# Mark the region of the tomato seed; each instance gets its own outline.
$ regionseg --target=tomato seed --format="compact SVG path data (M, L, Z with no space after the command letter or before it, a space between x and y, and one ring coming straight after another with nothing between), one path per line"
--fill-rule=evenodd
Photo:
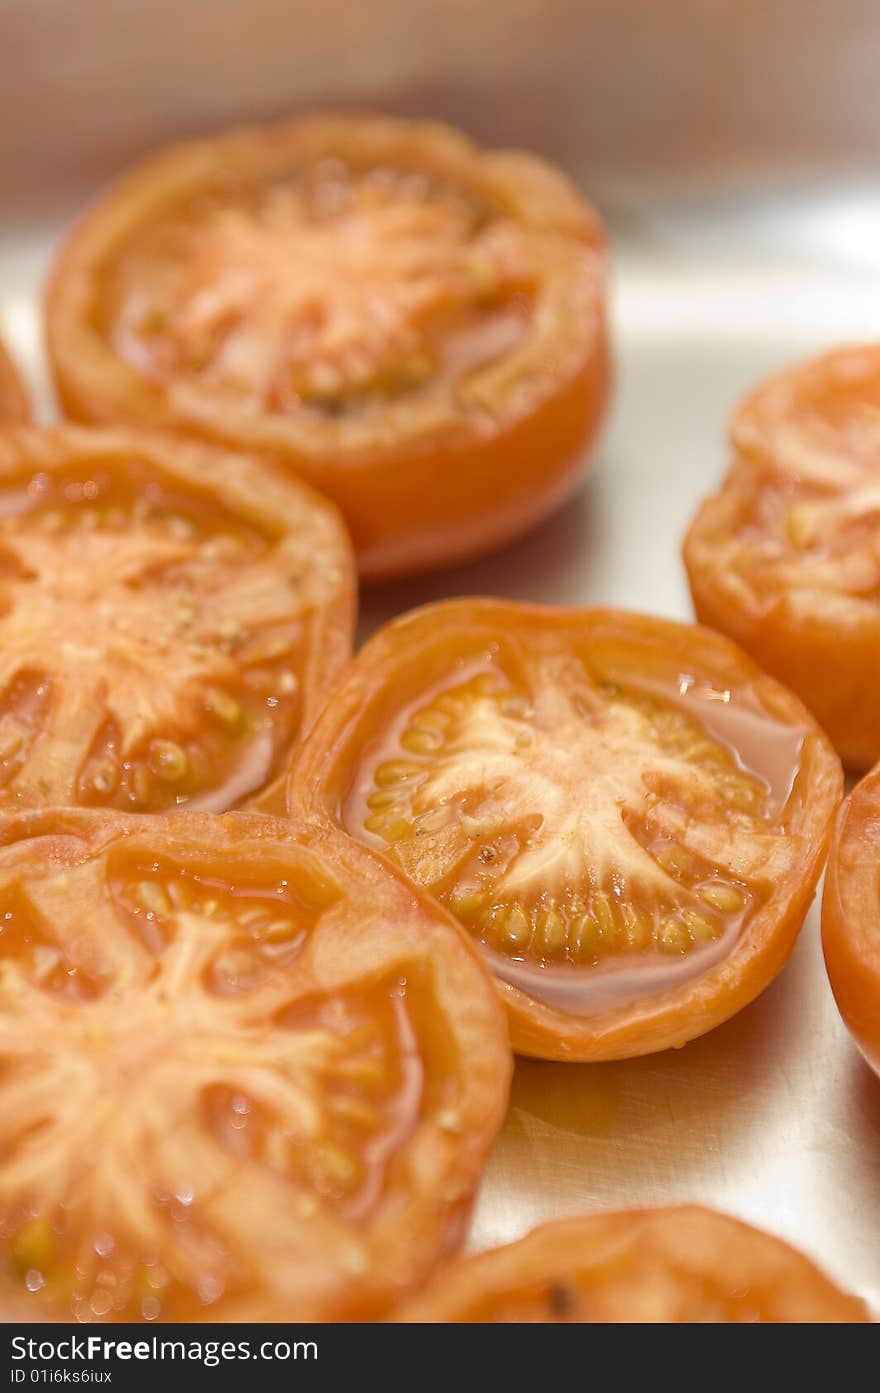
M175 742L164 740L154 740L150 747L150 767L157 776L166 781L177 782L185 776L189 768L189 760L183 748Z

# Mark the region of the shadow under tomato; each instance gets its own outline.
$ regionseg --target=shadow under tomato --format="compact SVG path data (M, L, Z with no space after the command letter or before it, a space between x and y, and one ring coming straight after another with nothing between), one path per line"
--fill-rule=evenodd
M850 1074L847 1084L847 1089L851 1096L853 1105L857 1110L874 1134L880 1152L880 1079L857 1051L854 1046ZM880 1186L880 1167L875 1167L878 1184Z
M815 1076L815 1036L827 1038L838 1059L845 1044L821 964L814 910L788 967L755 1002L723 1025L678 1050L623 1061L590 1065L568 1065L521 1059L517 1061L508 1118L494 1152L477 1221L477 1236L509 1227L506 1215L526 1210L526 1222L517 1222L515 1231L552 1214L602 1207L701 1200L729 1207L741 1176L743 1194L753 1185L763 1158L772 1171L779 1157L800 1147L798 1131L816 1111L813 1095L828 1079Z
M796 1034L802 1027L800 988L793 981L798 967L792 966L756 1001L727 1022L679 1049L632 1059L592 1065L563 1065L518 1059L511 1105L583 1137L598 1140L613 1138L622 1131L647 1143L651 1139L674 1138L679 1156L693 1149L692 1164L699 1165L705 1149L695 1135L705 1118L714 1133L721 1122L730 1127L741 1114L745 1122L754 1114L756 1098L771 1095L786 1075L786 1056L798 1049ZM690 1141L681 1136L686 1128L691 1134Z
M837 1188L851 1202L862 1205L868 1197L871 1201L867 1212L880 1213L880 1087L880 1080L852 1044L851 1053L846 1060L839 1092L837 1109L829 1117L829 1125L838 1137L842 1132L848 1139L838 1163ZM877 1282L880 1290L880 1251L878 1251Z
M591 475L573 498L534 530L502 549L462 566L362 589L360 601L359 642L363 641L376 629L403 611L435 601L458 596L491 595L531 603L560 604L560 596L591 595L590 568L597 551L599 528L597 494L602 482Z

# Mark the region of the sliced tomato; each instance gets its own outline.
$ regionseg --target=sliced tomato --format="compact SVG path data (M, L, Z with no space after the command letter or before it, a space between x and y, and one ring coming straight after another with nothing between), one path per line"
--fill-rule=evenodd
M7 430L0 440L0 808L76 803L144 812L181 806L221 810L256 795L270 805L291 744L309 726L327 685L350 653L355 567L337 510L302 485L278 478L256 462L171 438L69 427Z
M0 425L10 422L24 422L30 413L26 391L14 366L1 341L0 344Z
M731 1016L760 992L785 962L813 895L842 786L840 761L801 703L721 637L695 627L606 610L556 610L474 598L428 606L388 624L358 655L293 764L287 795L291 810L332 821L395 862L454 912L483 952L509 1008L514 1047L523 1054L581 1060L625 1057L681 1044Z
M180 145L137 168L90 208L63 249L52 276L47 313L48 341L59 393L69 414L88 420L121 420L171 427L265 454L335 498L348 518L363 575L377 577L437 567L494 548L545 516L577 485L602 415L608 388L604 239L598 220L563 174L526 153L481 151L463 136L436 124L351 115L313 117Z
M880 347L848 348L795 368L760 387L737 411L730 430L735 461L719 492L704 501L685 540L684 555L698 619L732 636L765 668L799 694L829 734L848 765L862 770L880 759L880 721L874 696L880 680Z
M518 1242L450 1265L397 1316L402 1321L440 1323L861 1323L869 1321L863 1302L839 1289L806 1257L776 1237L712 1210L689 1207L602 1213L542 1225Z
M822 912L822 937L826 966L836 1001L843 1018L869 1064L880 1074L880 765L857 785L840 810L825 876Z
M510 1064L504 1019L489 977L451 919L372 855L347 839L255 814L136 817L71 808L0 817L0 1303L33 1320L307 1320L369 1317L406 1293L459 1238L486 1155L503 1115Z

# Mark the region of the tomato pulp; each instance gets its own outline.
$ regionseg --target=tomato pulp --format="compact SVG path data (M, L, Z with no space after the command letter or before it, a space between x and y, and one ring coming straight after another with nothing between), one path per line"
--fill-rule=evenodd
M604 237L597 218L564 175L530 154L481 150L463 136L438 124L349 115L311 117L183 144L146 162L92 204L61 251L47 301L47 338L59 393L68 414L90 421L119 420L172 428L261 454L337 500L350 526L363 576L382 577L450 564L500 545L546 515L577 485L603 413L608 389Z
M880 894L878 890L878 869L880 865L880 768L875 769L857 785L840 810L825 877L822 914L823 947L828 974L841 1015L871 1067L880 1075Z
M85 810L57 809L0 817L0 1307L21 1320L348 1320L372 1316L403 1295L459 1240L487 1151L503 1116L511 1061L502 1011L484 967L445 914L365 849L345 839L253 813L134 816Z
M167 437L121 431L27 427L3 432L0 456L0 808L72 803L146 812L181 806L218 811L257 796L270 806L290 745L310 725L326 686L350 653L355 571L348 541L335 509L304 486L272 476L259 463Z
M480 947L509 1008L514 1048L524 1053L563 1059L607 1059L679 1045L730 1016L758 994L785 962L813 895L843 783L839 760L803 706L723 638L695 627L611 611L554 610L490 600L461 600L428 606L387 625L358 655L292 765L287 800L293 812L334 822L387 856L450 908Z
M880 720L874 695L880 681L880 347L866 346L841 350L795 367L763 384L738 408L730 428L734 462L720 490L702 503L684 543L684 556L698 618L736 639L760 664L798 693L830 736L848 766L862 771L880 759Z
M0 423L23 422L29 417L30 411L26 391L12 362L1 341L0 343Z

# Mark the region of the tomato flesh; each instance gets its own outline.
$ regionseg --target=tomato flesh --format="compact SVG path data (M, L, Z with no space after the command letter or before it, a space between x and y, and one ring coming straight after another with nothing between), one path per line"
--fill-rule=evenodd
M728 838L761 838L778 808L766 783L739 763L733 749L711 737L700 717L700 702L723 704L724 692L695 693L681 704L597 681L576 658L561 681L557 663L537 664L527 686L514 687L498 669L440 691L431 702L406 713L403 731L368 774L365 816L351 804L344 815L347 830L370 838L454 911L488 950L494 969L507 979L567 1001L570 1009L594 1010L599 1001L632 999L680 974L683 960L693 972L730 945L762 890L760 882L743 883L740 865L724 862ZM590 967L589 987L579 973L574 991L571 971L555 973L553 967ZM694 794L715 828L693 822ZM790 737L796 760L800 736Z
M880 1075L880 894L878 890L878 867L880 863L880 771L876 767L856 786L841 808L829 856L824 885L822 912L822 938L826 966L837 1005L846 1024L868 1064Z
M251 815L146 820L72 811L61 819L0 824L0 1229L0 1288L31 1303L32 1318L175 1320L319 1317L378 1301L385 1283L418 1271L449 1221L449 1204L467 1201L477 1174L457 1137L467 1123L466 1146L482 1150L500 1120L508 1067L503 1031L490 986L441 917L367 862L368 890L326 837L319 844L282 822ZM424 953L437 954L454 977L476 1046L487 1050L482 1082L473 1091L444 1050L464 1045L453 1007L433 981ZM421 1180L404 1178L410 1147L423 1155L432 1198L423 1218L414 1200ZM411 1243L421 1231L425 1249L419 1254L396 1253L401 1213ZM376 913L397 915L400 930L386 934ZM489 1125L473 1114L488 1107Z
M61 251L47 299L47 331L58 388L68 414L89 421L123 420L157 425L260 453L337 501L349 524L363 575L378 578L442 566L500 545L551 512L576 486L605 408L609 371L604 305L604 237L596 216L561 172L524 153L484 151L445 126L371 117L327 114L175 146L143 164L93 205Z
M775 473L764 477L743 461L734 468L725 485L723 527L712 538L712 567L725 574L727 585L748 596L756 609L786 608L795 620L799 609L805 618L814 605L828 606L829 619L836 615L838 623L849 610L858 624L866 607L880 601L880 563L877 558L877 526L880 509L880 485L868 477L845 490L818 479L793 477ZM696 575L704 543L698 533L692 533L688 549Z
M795 689L828 732L847 764L862 770L880 757L880 741L872 694L880 673L876 657L880 632L880 562L877 557L880 486L876 465L880 362L876 349L846 349L797 367L759 387L738 409L730 431L735 460L718 493L704 500L685 541L684 554L698 618L737 639L765 668Z
M666 662L660 653L664 633L645 643L638 618L620 618L613 640L601 634L601 611L576 618L486 602L454 602L420 611L384 632L359 660L347 696L331 702L312 746L294 766L289 794L294 806L315 796L352 836L381 851L455 913L479 946L496 977L527 999L583 1023L663 998L720 967L748 940L755 923L769 913L779 882L792 876L804 851L791 826L808 794L803 769L818 736L802 707L782 715L744 672L707 662L696 636L693 653ZM352 728L357 698L368 705L358 730ZM835 802L832 794L825 809L822 837Z
M165 388L188 381L270 411L316 411L320 416L383 411L391 401L443 383L450 392L458 378L514 349L526 337L535 272L529 234L473 192L408 169L381 166L364 169L328 157L269 185L215 191L186 202L158 226L149 226L128 247L108 285L105 328L124 360Z
M274 516L255 517L208 493L173 462L174 449L106 437L33 432L10 440L0 464L0 798L5 806L57 802L150 811L181 806L222 810L267 785L311 712L311 665L335 667L345 657L345 540L301 499L302 538L283 532ZM339 609L341 635L315 638L311 571L322 562L303 553L310 531L326 560L339 566L326 572L326 610Z
M24 387L1 341L0 344L0 422L23 422L29 417L29 405Z

